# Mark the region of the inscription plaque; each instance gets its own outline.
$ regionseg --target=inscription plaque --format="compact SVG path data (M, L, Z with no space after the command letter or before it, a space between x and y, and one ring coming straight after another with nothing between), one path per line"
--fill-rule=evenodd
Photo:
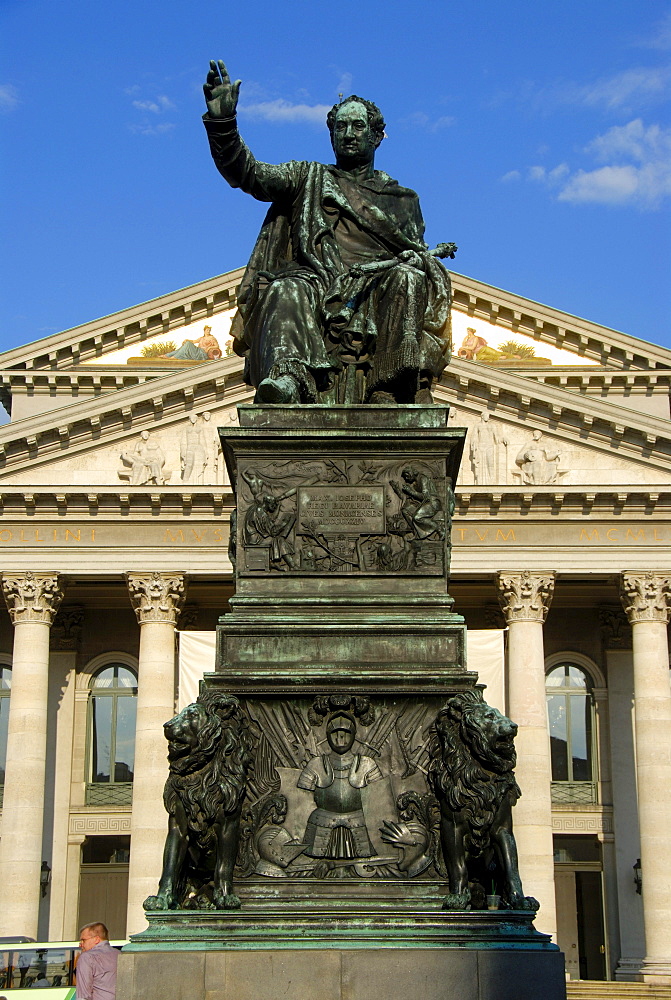
M384 490L382 486L369 486L363 487L339 486L325 487L298 487L298 511L297 534L303 534L316 530L325 534L341 533L354 535L365 534L385 534Z

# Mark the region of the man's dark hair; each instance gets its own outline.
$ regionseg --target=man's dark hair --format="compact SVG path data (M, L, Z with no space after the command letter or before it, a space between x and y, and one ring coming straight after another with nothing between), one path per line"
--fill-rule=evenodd
M337 113L339 109L352 102L357 102L361 104L366 108L368 116L368 123L376 139L376 146L380 143L384 137L385 131L385 122L381 112L377 105L372 102L355 95L350 95L341 102L334 105L328 113L326 121L331 136L333 136Z

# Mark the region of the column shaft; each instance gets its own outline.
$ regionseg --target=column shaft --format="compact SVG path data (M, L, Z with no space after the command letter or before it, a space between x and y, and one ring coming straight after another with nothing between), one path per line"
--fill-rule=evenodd
M552 831L551 786L552 775L546 703L543 634L543 622L551 600L554 575L533 576L529 573L499 575L501 604L509 627L508 640L508 714L519 727L516 739L517 763L515 772L522 794L513 811L513 827L518 849L519 867L525 893L536 897L541 905L536 923L538 929L556 936L556 914Z
M173 717L175 709L175 621L183 600L183 577L152 574L148 576L128 576L128 585L140 624L139 668L131 841L127 921L127 934L137 933L147 927L142 904L145 898L156 892L162 868L163 848L167 831L167 816L163 804L163 790L168 773L167 746L163 730L163 724Z
M666 624L657 622L639 622L632 625L633 642L636 737L636 761L642 870L644 874L643 907L646 947L646 964L664 962L671 976L671 941L668 934L671 923L671 814L671 696L670 692Z
M552 824L551 789L552 776L545 689L543 631L541 622L517 621L509 625L508 654L508 668L509 716L518 724L516 777L522 793L513 813L514 831L518 848L520 871L525 892L539 899L541 906L537 920L538 929L555 935L556 924Z
M649 572L627 572L622 575L621 598L632 627L636 766L642 876L643 880L642 898L646 953L641 973L644 980L671 984L671 840L668 835L671 824L671 693L669 685L669 667L667 625L671 608L671 577Z
M46 759L49 656L49 632L51 621L62 596L55 577L38 577L28 573L25 577L3 578L3 586L9 610L15 627L2 825L0 847L0 936L16 935L37 938L40 895Z

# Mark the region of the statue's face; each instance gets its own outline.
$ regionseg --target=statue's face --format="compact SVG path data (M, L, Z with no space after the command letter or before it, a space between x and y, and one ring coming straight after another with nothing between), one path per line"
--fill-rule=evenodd
M333 751L339 754L343 754L350 750L354 742L355 734L347 730L338 729L328 733L327 736L328 743Z
M370 127L367 110L363 104L355 101L343 106L337 113L332 138L332 143L338 164L348 167L367 164L373 161L376 146L375 137Z

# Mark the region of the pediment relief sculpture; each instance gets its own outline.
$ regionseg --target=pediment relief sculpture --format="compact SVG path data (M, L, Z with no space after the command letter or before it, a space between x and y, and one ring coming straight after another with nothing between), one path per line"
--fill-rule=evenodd
M469 455L473 472L474 481L475 485L484 485L505 482L505 462L500 462L499 453L502 444L505 448L508 443L507 438L501 434L500 429L490 421L490 415L487 411L483 411L480 416L480 420L470 429L468 437L469 445Z
M133 486L149 484L163 485L170 476L169 472L164 471L166 460L165 454L157 438L151 432L143 430L133 449L122 451L120 457L123 464L118 471L119 478L128 479Z
M216 483L219 463L218 436L209 411L199 414L191 413L182 431L180 439L180 465L182 482L190 484L203 485L207 482Z
M541 431L537 429L533 431L532 440L527 442L519 451L515 460L518 470L511 472L514 478L520 477L522 484L535 485L549 485L559 482L568 470L559 468L559 464L562 459L562 453L555 444L544 438Z

